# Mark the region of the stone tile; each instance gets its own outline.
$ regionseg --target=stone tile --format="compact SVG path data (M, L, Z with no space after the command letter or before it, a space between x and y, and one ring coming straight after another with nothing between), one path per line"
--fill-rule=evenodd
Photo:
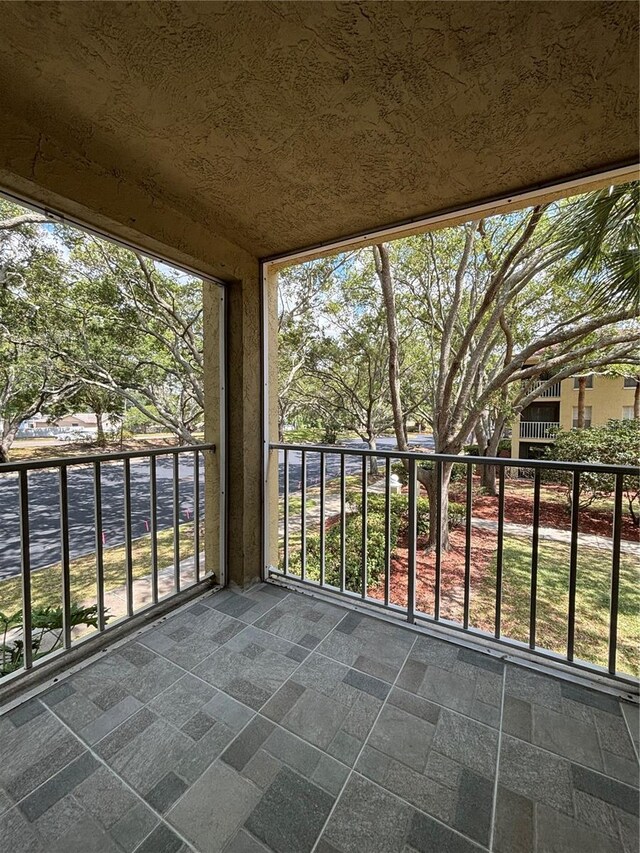
M504 699L503 718L503 731L515 737L531 742L532 738L533 720L532 707L530 703L509 695L505 695Z
M537 851L548 853L619 853L620 849L618 841L581 824L574 819L547 806L538 806L536 823Z
M206 714L202 712L198 712L180 728L181 730L195 741L199 741L216 723Z
M170 828L163 824L159 824L136 850L136 853L181 853L184 845L180 838L172 832Z
M14 803L19 801L77 757L84 751L83 745L47 711L32 717L16 728L7 715L0 717L0 786Z
M144 803L138 802L123 815L110 829L110 834L126 853L131 853L137 846L153 829L158 823L157 817Z
M217 760L183 796L167 815L169 822L202 853L216 853L223 850L225 846L236 833L260 800L262 793L253 783L245 779L230 766Z
M597 733L594 726L538 706L533 706L533 743L572 760L602 770L603 764Z
M264 750L279 761L306 777L311 777L322 759L324 753L281 728L275 728L264 743Z
M621 702L620 704L622 712L627 724L632 739L636 747L636 753L640 752L640 709L637 705L626 702Z
M441 709L441 707L433 703L423 699L413 694L395 687L390 693L388 699L388 704L399 708L410 714L434 725L437 723Z
M511 791L536 802L545 804L570 816L573 816L573 783L570 763L564 759L507 735L503 735L500 760L500 784Z
M472 770L490 779L495 778L498 747L498 735L495 730L477 722L444 709L439 718L432 741L433 749Z
M334 796L339 794L345 781L349 773L349 769L342 764L326 755L323 755L320 759L316 768L311 776L311 780Z
M20 705L6 714L6 718L15 728L19 728L44 713L46 712L38 699L32 699Z
M535 806L533 801L512 791L508 788L498 785L494 834L494 853L533 853L534 847L534 822Z
M101 825L110 830L112 826L116 825L129 810L135 808L141 801L109 770L103 766L99 766L96 770L83 781L73 789L73 797L82 807L86 811L99 821Z
M54 842L47 846L48 853L120 853L120 849L113 839L106 832L95 819L87 814L83 819L75 823L62 835Z
M72 685L67 681L66 681L51 688L39 697L41 701L49 707L53 707L63 700L70 696L74 695L75 691Z
M135 667L142 667L147 665L157 659L153 653L138 642L134 642L119 648L118 653L119 655L132 663Z
M580 685L574 684L567 682L560 682L560 688L562 697L606 712L617 716L621 716L620 704L618 700L610 695L600 691L591 690Z
M344 617L335 630L319 646L318 651L349 666L390 682L394 680L415 640L415 634L401 627L382 622L373 617L352 613Z
M254 715L253 710L223 693L219 692L203 706L202 711L214 719L224 723L230 729L235 732L239 732Z
M58 801L64 797L96 770L99 765L95 758L90 753L86 752L50 778L34 792L20 802L19 807L29 821L33 822Z
M107 760L117 753L156 721L157 717L148 708L144 708L140 712L128 719L99 743L96 750L101 757Z
M355 685L366 686L358 678L369 678L361 673L345 678L352 670L337 662L322 656L312 654L296 671L295 682L307 689L282 719L281 724L301 737L347 763L352 763L368 734L383 702L368 691L373 689L370 682L366 683L367 691ZM378 681L375 690L385 683Z
M397 681L397 686L447 708L454 710L495 727L499 724L503 685L503 663L494 657L458 647L433 638L420 636L416 641Z
M221 760L240 772L273 731L274 724L262 717L256 716L221 755Z
M362 673L354 669L350 669L344 677L343 681L381 700L385 699L389 691L389 685L379 679L373 677Z
M263 715L276 722L280 722L284 716L288 713L305 691L306 688L290 679L281 687L267 703L261 711Z
M266 847L259 842L243 829L241 829L235 835L225 849L225 853L269 853Z
M438 851L438 853L479 853L480 848L468 840L456 834L449 828L438 823L428 816L414 811L407 839L409 850L419 853L431 853L431 851Z
M245 821L245 827L256 837L276 853L308 853L312 848L328 816L334 801L334 797L302 776L285 767L281 770L256 807Z
M368 740L368 745L406 765L419 772L424 770L436 726L421 719L417 718L394 706L384 705Z
M166 690L148 703L148 707L156 714L180 728L218 694L217 690L196 677L189 675L185 675Z
M334 850L340 853L353 853L357 851L367 851L367 853L402 853L410 829L414 811L410 806L358 775L352 775L339 799L323 834L318 850Z
M224 690L243 703L257 710L267 701L293 672L299 664L286 655L292 648L291 644L268 633L249 626L194 669L194 673L216 687ZM254 661L241 653L251 644L255 644L264 650Z
M239 617L254 606L254 602L246 596L228 590L210 601L210 605L215 609L227 615L235 617Z
M462 774L458 790L457 806L453 826L460 832L485 846L489 845L490 832L493 802L493 782L480 775L465 769Z
M562 703L561 682L548 676L518 666L508 665L505 684L505 694L538 705L560 712L562 711Z
M315 648L323 639L343 618L344 612L341 608L303 596L290 596L279 602L264 615L255 622L256 626L296 644L308 648Z
M21 812L16 807L0 816L0 838L2 845L2 850L8 853L45 853L39 836L35 827L30 824Z
M571 769L573 784L577 790L584 792L600 799L636 817L639 815L638 791L631 787L601 774L573 764Z
M81 738L91 745L93 745L105 737L127 719L132 716L143 707L143 703L133 696L129 695L112 706L86 726L82 727L78 732Z
M145 796L146 802L156 811L160 813L166 812L179 798L186 791L188 787L184 780L171 771L156 783L153 787Z

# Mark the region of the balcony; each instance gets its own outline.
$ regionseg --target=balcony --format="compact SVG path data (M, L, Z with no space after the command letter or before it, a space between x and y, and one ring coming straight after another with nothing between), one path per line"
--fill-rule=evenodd
M529 421L524 421L520 421L519 437L522 439L553 440L554 433L560 428L560 423L556 421L545 422Z
M609 692L545 674L461 637L451 641L357 611L343 601L331 603L264 583L242 594L229 591L209 593L116 645L0 718L1 839L11 853L72 853L133 851L137 853L239 851L291 853L327 853L411 851L541 851L629 853L637 849L638 780L636 747L630 734L638 731L637 707Z
M538 398L559 398L561 395L561 382L557 382L545 388L545 389L538 394ZM547 384L545 381L539 380L531 382L527 387L530 392Z

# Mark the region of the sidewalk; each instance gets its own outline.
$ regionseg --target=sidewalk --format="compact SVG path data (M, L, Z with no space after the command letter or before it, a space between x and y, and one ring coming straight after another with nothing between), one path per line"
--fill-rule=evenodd
M578 533L578 543L581 547L612 552L612 542L610 538L593 534ZM569 545L572 533L568 530L546 527L539 527L539 539ZM504 534L519 538L532 539L532 526L504 521ZM332 496L325 499L325 520L341 513L341 504L339 496ZM319 501L314 498L315 504L306 511L307 527L320 524L320 512ZM640 543L627 540L621 540L621 554L640 557ZM498 522L493 520L472 517L471 522L474 528L489 530L497 530ZM289 513L289 533L299 533L301 528L300 514L296 513ZM384 494L385 481L381 480L368 487L368 493ZM281 516L279 523L279 535L284 536L284 522ZM290 498L301 498L301 491L290 492Z

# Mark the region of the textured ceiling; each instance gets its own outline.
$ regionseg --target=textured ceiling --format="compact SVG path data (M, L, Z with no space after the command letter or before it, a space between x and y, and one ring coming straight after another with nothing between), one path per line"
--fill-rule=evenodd
M220 233L254 255L265 256L633 160L637 157L638 125L637 4L630 2L556 2L198 3L2 2L2 37L0 43L0 107L113 174L216 226ZM47 166L35 151L32 178Z

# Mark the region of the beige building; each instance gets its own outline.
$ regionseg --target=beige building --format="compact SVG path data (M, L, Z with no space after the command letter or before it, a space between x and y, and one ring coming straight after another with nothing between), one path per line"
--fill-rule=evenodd
M567 430L577 426L578 410L579 378L573 377L558 382L544 390L537 399L526 407L513 423L511 454L513 458L537 458L553 441L553 435L557 429ZM611 376L591 374L586 377L584 427L603 425L611 419L630 419L634 417L634 399L637 382L636 377Z

